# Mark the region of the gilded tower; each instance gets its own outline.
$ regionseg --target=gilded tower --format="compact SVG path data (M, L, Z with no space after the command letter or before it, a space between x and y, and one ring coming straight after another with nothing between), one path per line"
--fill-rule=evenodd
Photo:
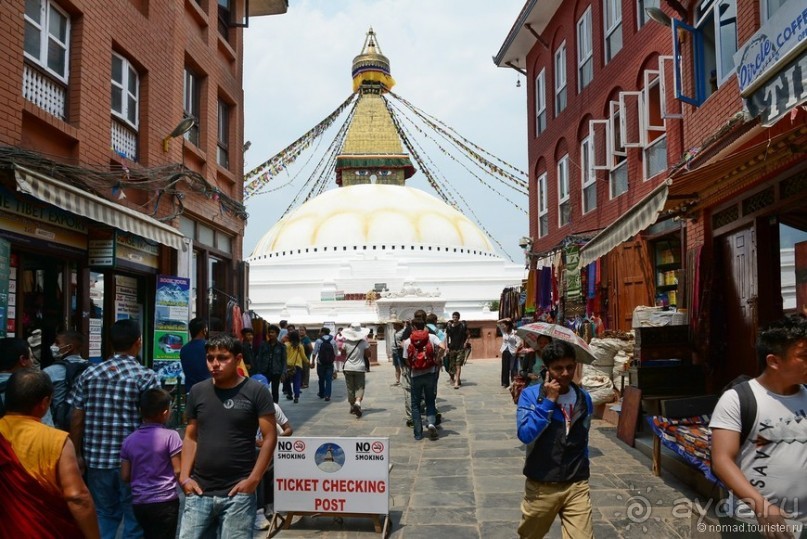
M389 59L382 54L374 31L370 27L361 53L354 58L352 66L353 90L359 93L359 99L340 154L336 157L336 182L341 186L368 184L404 185L406 179L412 176L415 171L408 154L404 153L400 138L382 95L390 90L396 83L391 75Z

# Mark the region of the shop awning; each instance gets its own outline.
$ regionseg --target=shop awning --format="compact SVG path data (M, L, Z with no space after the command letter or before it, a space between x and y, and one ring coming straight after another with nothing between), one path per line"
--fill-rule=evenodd
M586 265L606 254L623 242L631 238L644 229L656 222L660 211L664 208L667 198L671 181L667 179L654 189L643 199L632 207L615 221L591 239L580 251L580 266Z
M185 243L185 238L179 231L146 215L107 200L47 176L16 165L15 172L17 187L19 191L67 211L176 249L181 252Z

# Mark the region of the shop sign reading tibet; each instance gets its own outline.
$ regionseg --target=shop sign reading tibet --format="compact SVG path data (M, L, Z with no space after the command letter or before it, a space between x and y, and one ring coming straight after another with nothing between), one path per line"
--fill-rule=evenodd
M353 438L285 437L278 439L274 459L275 480L274 485L275 511L290 512L345 513L386 515L389 511L389 438Z

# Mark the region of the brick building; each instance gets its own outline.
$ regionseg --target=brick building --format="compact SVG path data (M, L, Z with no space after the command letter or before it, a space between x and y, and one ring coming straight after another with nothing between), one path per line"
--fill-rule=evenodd
M76 329L89 336L86 354L98 360L109 352L105 328L117 319L135 316L142 321L145 358L173 353L179 338L185 340L186 321L166 307L154 314L157 274L190 278L190 315L208 318L212 331L224 331L229 299L241 304L247 282L241 254L246 215L243 204L243 93L242 80L243 32L251 17L286 12L287 0L32 0L0 3L1 69L0 159L0 249L10 268L0 281L9 285L2 327L9 335L26 337L39 328L45 351L59 329Z
M807 116L802 105L807 97L805 57L807 18L799 1L763 0L606 0L541 2L528 0L494 60L498 66L515 68L527 76L530 179L530 230L527 251L533 265L570 242L580 245L580 267L597 261L602 277L597 290L603 317L610 328L629 329L633 307L640 305L671 305L688 310L693 358L704 365L714 388L740 373L756 373L752 342L758 328L787 312L807 301L802 278L807 261L807 176L804 150Z

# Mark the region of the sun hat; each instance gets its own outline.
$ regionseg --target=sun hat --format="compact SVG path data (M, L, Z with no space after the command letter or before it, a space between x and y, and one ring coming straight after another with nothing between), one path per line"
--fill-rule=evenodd
M358 341L363 339L369 334L369 329L362 327L361 323L355 322L348 328L343 330L342 334L344 338L350 341Z

